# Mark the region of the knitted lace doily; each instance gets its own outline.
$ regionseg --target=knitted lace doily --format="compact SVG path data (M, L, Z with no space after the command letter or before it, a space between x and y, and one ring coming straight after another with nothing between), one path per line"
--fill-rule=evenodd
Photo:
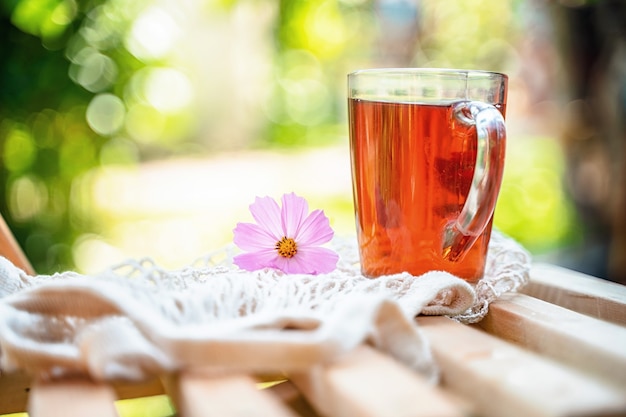
M99 379L138 379L154 374L198 366L222 370L239 370L268 373L299 371L336 359L364 341L392 355L433 380L437 379L437 370L426 341L412 318L418 315L446 315L465 323L477 322L486 314L490 303L504 293L517 290L529 280L530 256L517 242L494 231L490 244L485 276L473 286L447 273L435 271L416 277L404 273L373 279L360 275L356 239L335 239L332 246L341 255L337 270L325 275L288 275L269 269L252 272L242 271L232 265L233 246L205 256L186 268L170 271L161 268L150 259L130 260L92 277L70 272L46 276L29 276L5 259L0 257L0 370L21 369L44 377L80 373Z
M490 240L484 277L472 286L475 292L475 298L470 308L459 313L445 310L454 296L450 291L443 291L425 307L421 314L428 315L447 315L460 322L467 324L479 322L487 314L489 304L507 292L514 292L526 285L529 279L529 271L531 264L531 256L519 243L494 229ZM356 240L348 238L335 239L333 243L334 249L341 255L337 270L332 274L343 278L352 285L360 285L364 291L375 291L395 284L403 279L401 275L395 275L376 280L364 278L361 274ZM152 275L155 282L163 282L163 274L168 275L165 271L159 269L151 260L147 259L142 262L123 265L116 271L126 276L138 275L143 277ZM227 247L197 260L194 265L204 267L232 266L232 257L234 253L234 247ZM176 288L187 287L186 279L181 276L179 280L164 279ZM402 290L397 296L402 297ZM333 294L327 293L330 299Z

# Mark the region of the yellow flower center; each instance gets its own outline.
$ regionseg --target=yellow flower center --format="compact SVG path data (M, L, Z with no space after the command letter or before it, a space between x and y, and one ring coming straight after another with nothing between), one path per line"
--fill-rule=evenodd
M286 258L292 258L297 252L297 247L296 242L291 238L287 238L285 235L281 240L277 242L275 247L279 255Z

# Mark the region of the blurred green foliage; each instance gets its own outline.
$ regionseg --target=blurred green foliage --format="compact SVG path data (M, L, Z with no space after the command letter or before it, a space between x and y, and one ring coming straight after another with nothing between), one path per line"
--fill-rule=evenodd
M3 0L0 4L0 38L4 40L0 53L0 150L2 159L0 189L0 208L37 271L50 272L73 267L71 246L77 237L90 227L90 218L75 210L82 197L75 192L74 186L76 178L99 164L103 147L113 139L107 135L100 135L90 127L85 116L95 92L121 86L126 76L141 66L120 46L119 34L133 16L125 16L109 26L115 29L93 36L92 42L76 51L77 45L91 29L95 33L94 25L103 21L98 18L112 2L101 1L79 2L60 0L27 0L19 1ZM108 53L110 62L123 62L116 81L108 84L101 82L99 86L78 82L75 68L90 48L94 54Z
M237 20L243 6L271 11L267 77L260 79L264 89L247 115L258 120L258 125L245 132L248 138L232 147L319 146L345 140L345 73L363 67L388 63L389 47L399 44L394 31L406 23L407 16L413 17L408 33L419 41L405 54L405 61L397 57L396 65L467 67L506 71L517 65L515 45L522 33L521 0L421 1L410 11L395 9L400 3L365 0L244 0L198 1L191 12L175 1L127 0L0 0L0 158L0 210L38 272L46 273L73 268L72 247L79 237L88 233L100 234L104 225L93 217L84 179L92 168L134 163L177 154L207 152L217 148L206 129L218 124L237 126L239 122L221 121L231 109L224 101L228 86L206 99L197 87L198 78L210 79L215 75L192 71L183 58L198 52L183 35L191 16L198 12L219 29L219 22ZM566 224L552 222L552 217L533 228L526 226L537 217L519 207L520 195L505 189L496 223L532 249L542 250L559 245L568 237ZM561 187L554 181L543 181L530 197L553 202L543 213L569 222L563 200L550 200ZM263 70L247 63L225 71L243 77ZM224 64L225 57L203 57L210 69ZM528 172L544 172L532 169L520 174L520 181L529 181ZM216 41L226 43L238 41L229 37ZM554 148L545 157L558 155Z
M506 164L503 182L494 217L494 224L497 228L521 242L526 248L535 254L544 254L554 250L567 242L577 241L582 238L580 228L571 227L576 221L576 214L562 186L564 168L564 163L558 144L552 137L525 137L515 141L509 141L507 155L510 162Z
M68 62L61 47L67 40L70 20L65 25L55 23L52 17L60 2L52 1L32 2L19 2L3 1L0 17L0 36L4 45L0 51L0 139L2 162L2 172L0 208L37 269L49 270L54 265L72 265L70 246L76 234L69 225L68 203L73 179L78 172L93 166L97 150L102 140L87 127L84 117L84 107L91 94L72 82L68 75Z
M172 109L171 100L147 97L156 84L173 84L179 92L189 83L158 49L160 44L146 42L146 37L157 37L170 20L149 8L155 3L145 0L129 2L118 0L3 0L0 4L0 37L4 40L0 55L0 150L2 157L0 189L0 208L37 271L43 273L73 268L72 245L85 232L97 232L98 225L89 214L77 179L91 169L104 164L132 163L177 152L185 142L195 142L196 119L185 105ZM281 1L279 7L275 34L276 62L270 101L266 108L265 133L249 146L270 145L281 146L328 143L340 135L338 124L342 110L334 92L344 75L333 63L343 58L349 37L356 38L364 31L366 11L353 9L344 15L338 2ZM237 2L223 1L202 5L205 13L229 13Z

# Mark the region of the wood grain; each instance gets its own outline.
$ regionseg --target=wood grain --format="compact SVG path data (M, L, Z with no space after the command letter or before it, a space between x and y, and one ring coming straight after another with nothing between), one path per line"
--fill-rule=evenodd
M540 356L479 330L444 317L421 317L417 319L423 333L428 337L435 357L441 369L443 387L451 390L474 404L478 415L489 417L544 417L591 416L612 414L619 415L626 414L626 397L623 391L556 362Z
M478 324L481 328L503 339L508 340L587 372L608 380L623 389L626 396L626 328L572 311L523 294L510 294L491 304L487 316Z
M597 278L554 265L539 263L532 267L530 273L530 283L520 291L531 296L577 312L626 326L626 286Z
M184 372L177 379L178 391L177 395L171 395L175 400L176 407L183 417L229 417L252 416L292 417L298 416L291 409L280 401L278 397L266 390L260 390L251 376L241 375L212 376L208 374L195 372Z
M292 381L321 415L337 417L419 417L423 416L440 417L456 417L466 414L449 396L417 374L389 357L363 344L346 357L332 364L317 367L308 373L290 376Z
M60 381L36 381L33 385L29 394L28 407L29 417L82 417L86 416L95 417L117 417L118 413L114 405L115 397L114 391L111 386L86 380L64 380Z
M0 214L0 255L6 258L16 266L30 275L34 275L35 272L29 260L25 255L5 221L3 217Z
M0 372L0 415L20 412L24 412L26 410L27 406L28 395L31 388L31 377L24 373L8 373Z

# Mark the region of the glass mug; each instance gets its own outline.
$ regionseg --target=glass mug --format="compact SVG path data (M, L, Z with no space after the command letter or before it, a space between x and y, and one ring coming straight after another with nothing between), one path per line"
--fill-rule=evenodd
M431 270L444 270L473 283L483 277L494 212L503 174L506 136L504 119L508 79L506 75L492 72L440 69L405 68L401 69L372 69L356 71L348 75L349 129L353 194L362 274L371 277L403 272L419 275Z

